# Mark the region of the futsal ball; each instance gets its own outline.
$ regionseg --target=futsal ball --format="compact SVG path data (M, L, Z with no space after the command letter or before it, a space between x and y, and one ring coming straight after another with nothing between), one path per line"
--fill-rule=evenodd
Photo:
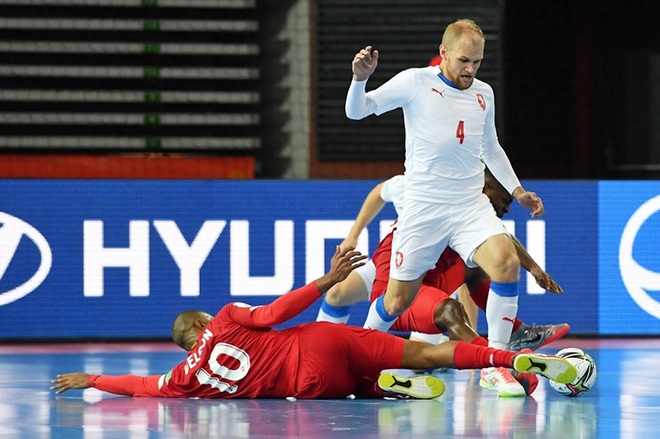
M550 385L554 390L563 395L574 397L586 392L594 385L597 375L597 370L596 365L592 357L581 349L577 348L566 348L556 352L556 356L564 358L576 367L577 371L577 377L573 382L565 384L559 383L553 380L549 380Z

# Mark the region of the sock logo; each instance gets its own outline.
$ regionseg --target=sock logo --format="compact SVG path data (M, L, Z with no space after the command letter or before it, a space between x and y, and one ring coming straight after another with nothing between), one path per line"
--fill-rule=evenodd
M506 316L501 319L504 321L508 321L512 323L513 325L514 321L514 318L506 317Z

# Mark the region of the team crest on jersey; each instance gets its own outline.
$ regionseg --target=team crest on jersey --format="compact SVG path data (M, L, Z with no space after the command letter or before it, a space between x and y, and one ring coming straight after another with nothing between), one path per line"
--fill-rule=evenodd
M486 102L484 96L481 94L476 94L477 99L480 106L484 111L486 108Z
M402 253L398 251L396 252L395 263L396 267L399 268L402 266L404 257Z

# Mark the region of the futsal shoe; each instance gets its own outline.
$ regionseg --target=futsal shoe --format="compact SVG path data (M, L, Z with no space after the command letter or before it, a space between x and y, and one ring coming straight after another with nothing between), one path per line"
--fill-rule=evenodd
M444 394L445 388L443 381L431 375L417 376L409 378L403 377L393 373L385 372L379 376L377 383L378 387L382 392L384 397L404 399L434 399Z
M527 395L531 395L536 389L539 383L539 380L536 374L530 373L518 372L514 370L512 373L513 378L520 383L524 389Z
M575 380L577 376L577 369L566 359L550 355L546 355L530 353L520 353L514 357L513 368L519 372L528 372L542 375L551 380L561 383L569 383Z
M570 326L566 323L552 325L530 325L521 324L511 335L507 350L518 351L525 349L535 350L552 342L561 338L570 330Z
M509 369L502 367L481 368L481 376L479 385L484 388L498 391L499 396L504 397L518 397L526 395L526 391L522 384L515 379Z

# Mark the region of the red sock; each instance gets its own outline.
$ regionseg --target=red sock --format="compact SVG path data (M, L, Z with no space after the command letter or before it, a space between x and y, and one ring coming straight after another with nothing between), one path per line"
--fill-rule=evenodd
M490 288L490 280L486 280L474 291L470 293L471 298L478 307L480 309L485 312L486 308L487 301ZM512 333L520 327L523 322L516 317L513 322Z
M455 369L477 369L489 367L512 367L514 357L520 353L516 352L501 350L459 341L455 348L453 360Z
M488 341L486 338L479 336L470 341L470 344L481 346L488 346Z

